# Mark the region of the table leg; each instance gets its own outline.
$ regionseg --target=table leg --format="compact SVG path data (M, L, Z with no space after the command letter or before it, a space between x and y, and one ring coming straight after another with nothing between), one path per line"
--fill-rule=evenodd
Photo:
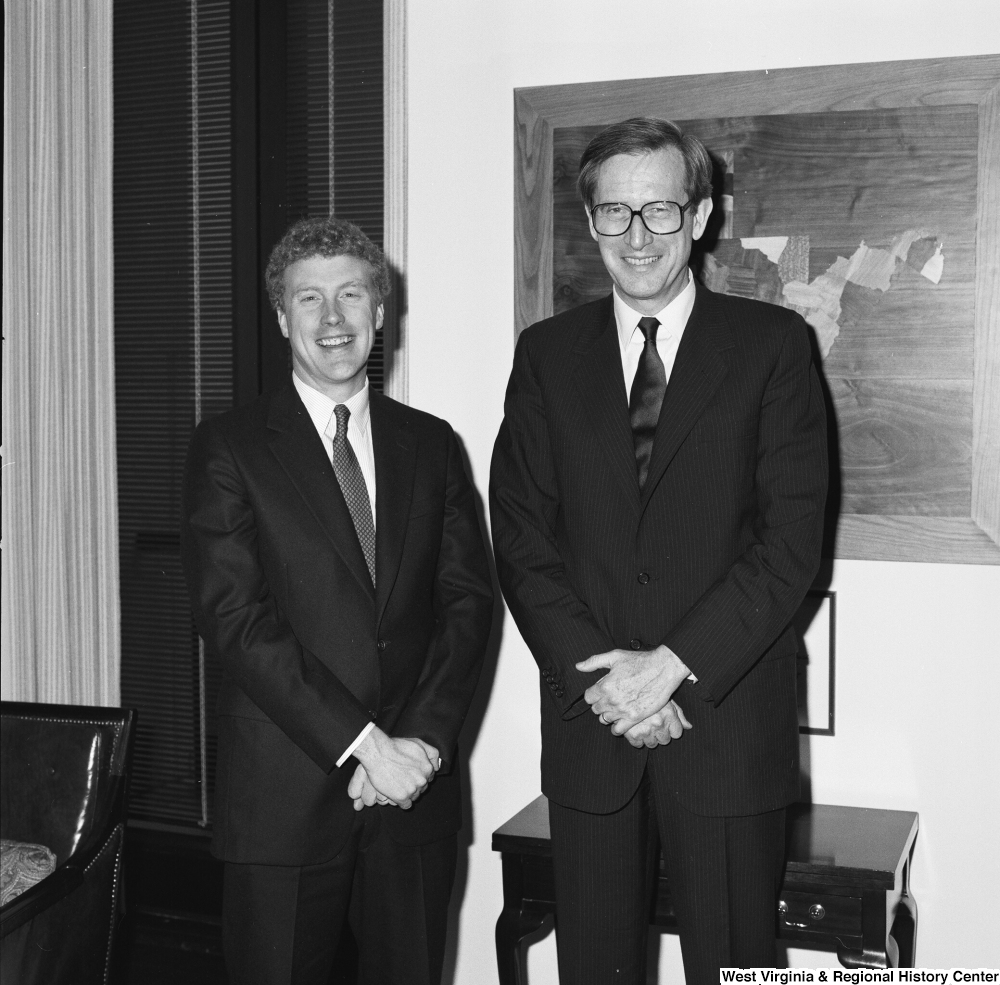
M862 901L862 948L858 950L838 947L837 954L842 965L849 968L883 969L898 966L898 944L889 933L890 922L887 918L896 895L890 891L871 890L863 892Z
M505 906L497 922L495 934L499 981L501 985L527 985L526 951L525 939L543 928L550 916L548 912L532 908L523 904L519 906Z
M896 942L898 949L898 968L910 968L915 967L915 952L917 925L917 907L914 898L904 890L898 902L891 929L891 936Z
M542 929L553 915L552 906L526 901L525 859L521 856L503 852L502 859L504 906L496 925L495 938L500 985L527 985L526 952L530 937Z

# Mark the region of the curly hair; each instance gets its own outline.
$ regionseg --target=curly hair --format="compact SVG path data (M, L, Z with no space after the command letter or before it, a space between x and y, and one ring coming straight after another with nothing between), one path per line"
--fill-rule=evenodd
M329 216L301 219L292 225L272 250L265 273L265 281L269 299L275 311L283 311L284 273L288 266L300 260L315 257L351 256L367 262L371 269L371 286L377 303L381 303L391 290L391 274L385 254L359 227L349 221Z
M594 204L592 200L596 189L600 166L612 157L623 154L637 155L669 147L677 148L684 160L686 192L690 201L699 202L711 196L713 167L711 159L705 147L697 137L685 133L672 121L641 117L626 120L607 127L591 140L581 157L577 188L588 210Z

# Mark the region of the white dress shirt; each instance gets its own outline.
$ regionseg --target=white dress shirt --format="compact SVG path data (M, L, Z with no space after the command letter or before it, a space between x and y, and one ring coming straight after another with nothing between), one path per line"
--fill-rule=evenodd
M345 403L351 413L348 421L347 438L357 458L367 489L372 510L373 530L376 522L375 518L376 490L373 445L370 423L369 383L366 378L363 388ZM337 428L334 410L338 403L304 382L293 372L293 383L322 441L328 458L332 461L332 444ZM360 733L337 761L336 766L341 767L375 726L371 721Z
M656 337L656 347L664 366L666 381L669 383L679 344L694 305L695 289L693 277L689 268L687 283L680 293L662 309L654 315L660 323ZM640 356L646 339L637 324L644 315L630 307L620 296L616 285L613 292L613 302L620 347L626 391L630 395ZM697 683L697 677L692 673L687 677L691 681Z
M695 289L693 278L689 269L687 284L669 304L654 315L660 323L656 338L656 347L663 363L667 383L670 378L680 341L694 305ZM644 336L637 323L644 315L630 307L620 296L616 286L613 293L613 301L621 354L626 391L630 395L640 356L645 343Z

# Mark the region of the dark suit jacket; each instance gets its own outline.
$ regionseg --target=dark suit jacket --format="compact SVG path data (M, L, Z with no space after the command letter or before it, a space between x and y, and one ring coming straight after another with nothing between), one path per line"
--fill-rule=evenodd
M772 810L796 799L798 787L798 738L795 689L795 640L788 624L818 569L827 478L824 402L812 360L807 326L797 314L767 304L714 294L698 286L695 305L681 341L660 416L646 485L640 496L612 299L596 301L534 325L519 337L491 474L491 520L499 581L514 619L542 670L542 791L559 804L596 813L612 812L630 799L647 765L695 814L736 815ZM580 674L576 661L615 648L651 648L663 643L678 654L700 681L683 684L675 695L694 727L679 740L652 752L635 749L598 722L581 696L603 674Z
M428 790L410 811L378 807L397 841L424 844L456 831L461 818L458 770L452 770L457 737L478 679L492 615L491 581L472 488L465 473L456 438L447 423L371 391L371 422L376 475L376 592L345 502L315 426L291 384L252 403L199 425L191 443L185 477L182 528L184 566L199 631L222 662L213 850L227 861L292 865L313 864L333 858L347 839L354 811L346 790L357 763L351 758L338 770L334 764L370 720L392 735L422 738L439 749L445 765Z

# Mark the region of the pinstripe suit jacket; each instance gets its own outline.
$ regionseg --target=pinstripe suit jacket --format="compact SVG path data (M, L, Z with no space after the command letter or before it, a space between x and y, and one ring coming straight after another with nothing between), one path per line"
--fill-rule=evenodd
M561 805L596 813L615 811L631 798L647 765L654 782L667 784L689 810L706 815L744 815L785 806L798 794L798 737L795 688L795 638L788 624L818 569L827 479L825 411L806 326L797 314L768 304L714 294L698 285L695 305L681 341L657 427L647 483L640 495L612 302L610 296L531 326L518 341L491 473L491 524L500 583L513 617L541 669L542 792ZM662 642L679 655L699 680L682 684L675 696L694 727L680 740L651 751L634 749L590 714L582 693L604 673L580 674L576 661L615 648L652 648Z

